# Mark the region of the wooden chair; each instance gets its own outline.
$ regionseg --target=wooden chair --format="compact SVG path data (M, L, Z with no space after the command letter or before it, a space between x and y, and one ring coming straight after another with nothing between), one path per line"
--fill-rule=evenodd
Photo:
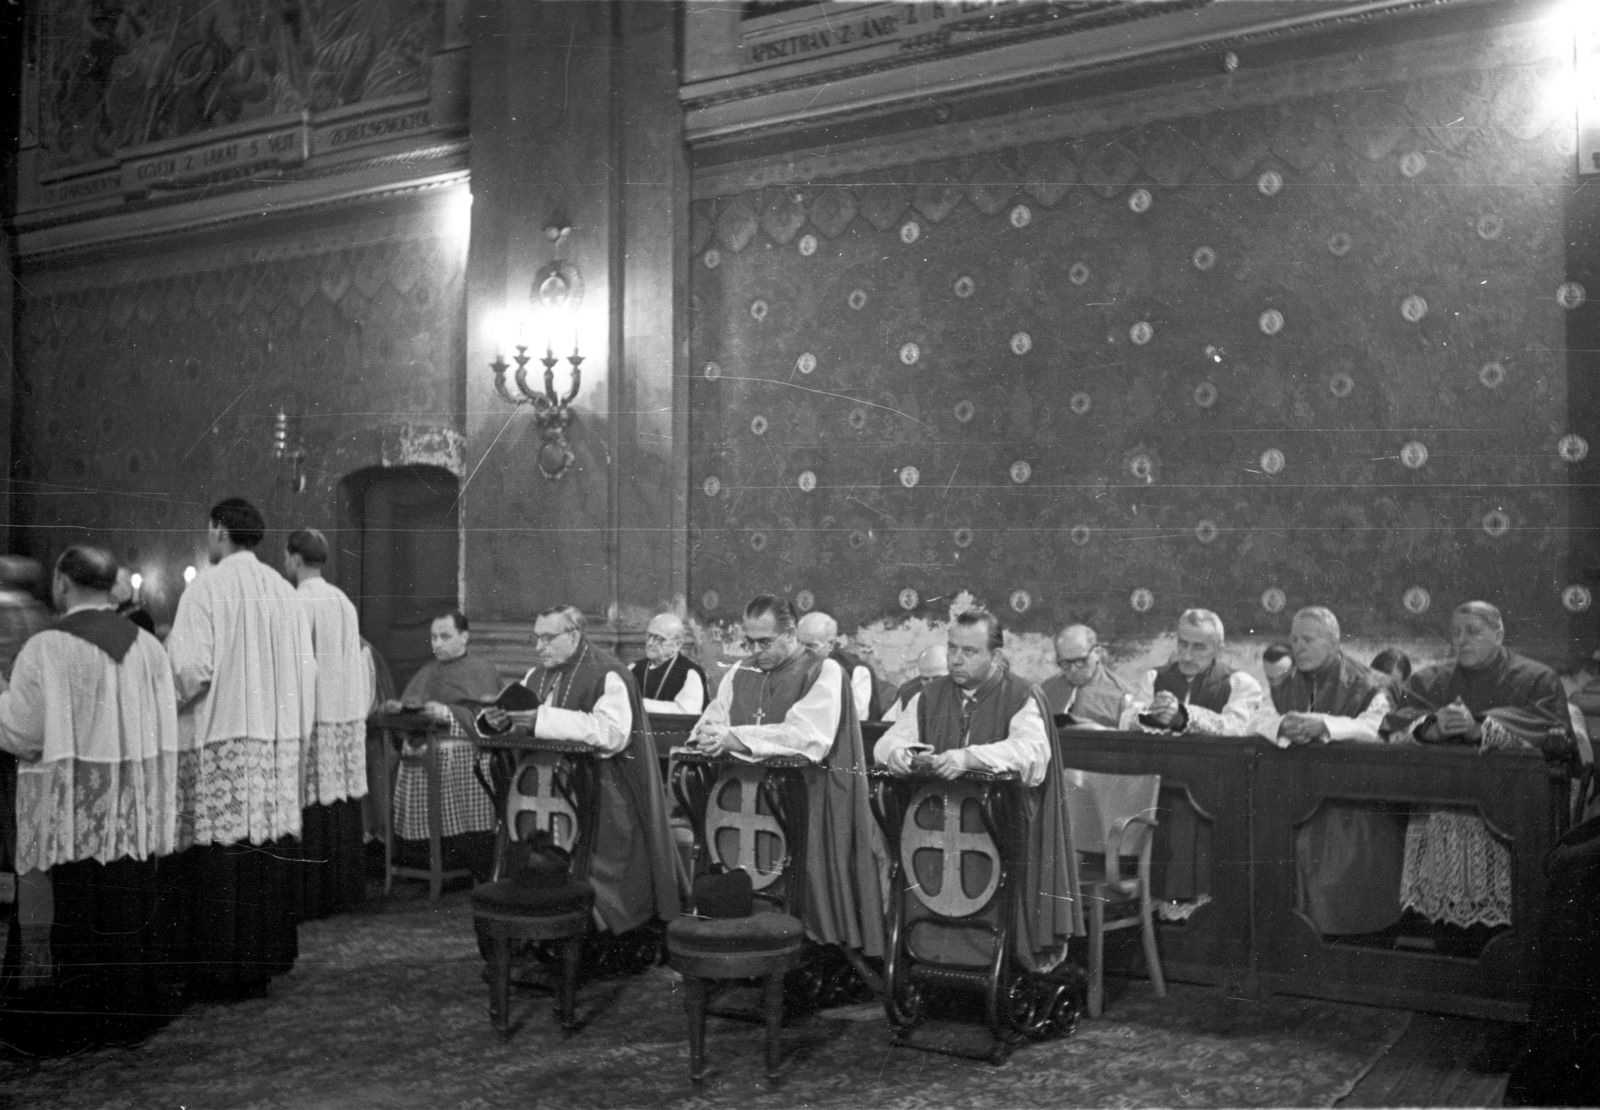
M706 1076L705 1035L708 981L762 980L762 1013L766 1029L766 1077L772 1084L778 1081L785 974L800 964L804 945L803 900L806 862L807 796L800 770L807 761L782 757L752 764L681 751L674 753L673 789L694 827L697 859L707 873L742 870L750 876L756 907L750 916L715 919L685 915L668 924L667 939L672 966L683 976L689 1031L691 1080L698 1085Z
M1118 775L1063 768L1072 838L1080 856L1080 891L1084 901L1088 934L1088 1016L1099 1017L1104 1004L1104 938L1107 931L1140 927L1148 973L1157 996L1165 996L1166 990L1156 940L1150 884L1151 859L1160 782L1160 775ZM1123 875L1123 860L1137 859L1135 873Z
M562 960L556 1010L557 1019L568 1034L575 1028L576 987L583 942L591 927L595 891L586 879L598 822L599 774L593 750L583 745L539 740L515 734L479 741L480 745L521 754L509 775L498 776L497 802L502 846L547 831L556 845L572 853L572 867L565 881L538 885L503 877L505 851L498 852L495 878L472 889L471 900L475 926L487 949L491 1022L503 1039L509 1040L515 1030L510 1021L511 949L513 941L540 941L560 944Z

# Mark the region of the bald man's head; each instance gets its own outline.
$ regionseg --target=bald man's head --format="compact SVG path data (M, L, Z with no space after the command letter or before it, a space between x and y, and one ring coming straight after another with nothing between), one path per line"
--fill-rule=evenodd
M796 626L796 635L800 644L805 650L818 657L827 657L836 645L838 634L838 624L830 615L820 612L811 612L801 617Z
M645 651L649 663L657 665L670 660L681 648L687 631L685 623L674 613L662 613L651 620L646 630Z
M1084 624L1074 624L1062 629L1055 639L1055 654L1058 667L1069 684L1080 687L1088 685L1095 677L1099 668L1099 653L1097 636L1093 629Z
M948 657L946 644L938 643L925 648L919 655L917 661L918 674L925 680L948 675Z

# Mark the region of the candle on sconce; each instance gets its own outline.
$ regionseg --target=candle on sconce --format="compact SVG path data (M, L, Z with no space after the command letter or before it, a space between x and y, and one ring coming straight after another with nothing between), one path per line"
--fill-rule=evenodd
M135 572L130 577L130 583L133 593L133 599L137 604L141 599L141 593L144 580L142 574Z

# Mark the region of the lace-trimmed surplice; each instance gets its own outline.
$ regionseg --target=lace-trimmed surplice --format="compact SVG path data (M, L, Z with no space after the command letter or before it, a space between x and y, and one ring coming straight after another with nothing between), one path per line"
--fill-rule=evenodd
M16 658L10 689L0 697L0 746L18 755L16 868L19 873L87 859L107 864L123 857L140 860L174 851L178 735L172 679L165 652L155 638L141 631L120 664L90 641L49 629L30 638Z
M363 655L356 610L344 593L318 576L302 582L296 593L305 603L311 625L317 665L315 723L303 760L305 806L363 798L367 790L365 750L367 713L372 701L372 674Z
M315 710L316 661L306 607L285 579L248 552L238 552L200 574L182 596L167 644L179 703L180 750L178 767L179 849L198 844L265 843L301 832L302 749L311 735Z

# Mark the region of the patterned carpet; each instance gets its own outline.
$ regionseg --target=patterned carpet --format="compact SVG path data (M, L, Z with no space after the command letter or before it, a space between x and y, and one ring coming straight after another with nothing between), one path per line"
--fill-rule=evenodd
M261 1000L195 1007L138 1048L98 1050L63 1059L0 1061L0 1104L28 1107L278 1107L492 1108L516 1106L657 1107L1327 1106L1343 1095L1406 1027L1404 1012L1283 998L1258 1003L1229 999L1218 991L1176 984L1165 1000L1136 983L1097 1021L1086 1021L1071 1039L1022 1047L1003 1068L893 1047L879 1007L862 1005L823 1011L784 1030L786 1080L774 1090L762 1078L759 1027L713 1018L707 1033L713 1073L700 1091L688 1081L685 1027L675 975L664 967L634 978L589 984L579 997L584 1029L564 1040L549 1019L549 999L525 994L516 999L527 1022L509 1045L491 1033L468 907L454 899L436 908L409 904L379 913L353 915L303 926L300 963Z

